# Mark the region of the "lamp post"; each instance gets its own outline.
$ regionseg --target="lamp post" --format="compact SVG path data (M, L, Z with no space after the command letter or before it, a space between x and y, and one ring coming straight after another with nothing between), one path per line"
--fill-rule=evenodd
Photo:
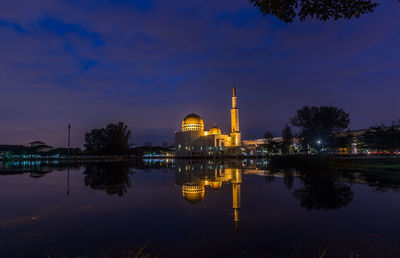
M318 148L318 154L320 152L321 148L322 141L319 139L317 140Z
M69 197L70 193L70 188L69 171L69 160L68 160L67 175L67 194ZM68 125L68 159L70 158L70 131L71 127L69 123Z
M70 155L70 131L71 127L69 123L68 125L68 155Z

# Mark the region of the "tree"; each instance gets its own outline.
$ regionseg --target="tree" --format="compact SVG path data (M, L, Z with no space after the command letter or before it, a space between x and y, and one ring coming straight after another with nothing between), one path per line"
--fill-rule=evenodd
M130 141L131 136L131 132L125 124L121 122L117 124L109 124L106 128L94 129L90 132L85 134L85 142L84 146L89 153L96 154L121 155L129 153Z
M268 144L269 142L273 141L274 136L273 135L271 132L267 131L264 133L264 143Z
M297 111L297 115L291 119L291 125L298 127L302 130L300 135L303 147L311 146L316 146L318 141L319 148L323 146L328 147L334 147L336 134L347 128L350 122L349 115L342 110L335 107L330 106L312 107L306 106Z
M273 139L274 137L272 133L268 131L264 134L264 144L266 149L269 154L278 152L279 146L279 144Z
M128 130L128 126L121 122L117 123L119 124L108 124L105 130L106 132L106 138L108 153L120 155L129 153L130 143L131 132L132 131Z
M96 154L105 154L106 144L107 146L105 130L106 129L102 128L100 129L95 129L91 130L91 132L85 134L85 143L84 145L86 149L89 153Z
M293 135L290 127L288 126L290 125L286 125L282 133L282 139L281 150L283 154L289 154L291 145L292 145L293 141Z
M339 135L335 137L335 148L337 148L341 154L343 150L348 150L346 151L351 152L352 148L352 145L354 137L353 134L349 133L345 133L344 135Z
M392 153L398 151L400 148L400 122L397 123L393 122L391 126L387 126L383 124L379 126L370 127L359 139L365 144L365 147L374 150L378 152L382 152L386 151Z
M293 22L297 15L302 22L309 17L325 21L331 19L350 19L354 17L358 18L363 14L372 13L379 4L372 0L249 0L251 4L252 4L258 8L264 16L268 15L272 15L287 23Z

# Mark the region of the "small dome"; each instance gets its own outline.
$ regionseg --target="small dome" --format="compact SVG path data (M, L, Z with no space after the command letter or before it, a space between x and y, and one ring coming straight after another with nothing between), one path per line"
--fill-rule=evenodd
M216 126L214 126L210 129L209 133L212 134L216 134L214 135L221 134L221 130Z
M187 115L182 122L182 131L203 131L204 129L204 123L203 119L199 116L193 113Z
M220 189L222 186L222 182L211 182L210 186L212 186L210 187L216 190Z
M183 185L182 190L183 197L189 202L193 204L200 202L204 197L205 193L205 189L203 185Z

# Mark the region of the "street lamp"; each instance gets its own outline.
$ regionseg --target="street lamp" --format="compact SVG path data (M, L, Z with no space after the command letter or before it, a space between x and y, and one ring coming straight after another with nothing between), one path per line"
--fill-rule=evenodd
M321 148L322 141L319 139L317 140L318 148L318 154L320 152Z

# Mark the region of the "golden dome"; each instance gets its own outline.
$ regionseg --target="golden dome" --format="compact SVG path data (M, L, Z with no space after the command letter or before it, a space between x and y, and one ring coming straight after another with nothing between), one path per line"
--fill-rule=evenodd
M210 185L211 187L212 188L216 190L220 189L222 186L222 182L217 182L213 181L213 183L212 181Z
M205 187L201 185L183 185L182 188L182 193L184 198L189 202L193 204L200 202L204 197L205 193Z
M213 134L216 135L221 134L221 130L216 126L214 126L210 129L209 134Z
M182 122L182 131L203 131L204 129L204 124L203 119L199 116L193 113L187 115Z

